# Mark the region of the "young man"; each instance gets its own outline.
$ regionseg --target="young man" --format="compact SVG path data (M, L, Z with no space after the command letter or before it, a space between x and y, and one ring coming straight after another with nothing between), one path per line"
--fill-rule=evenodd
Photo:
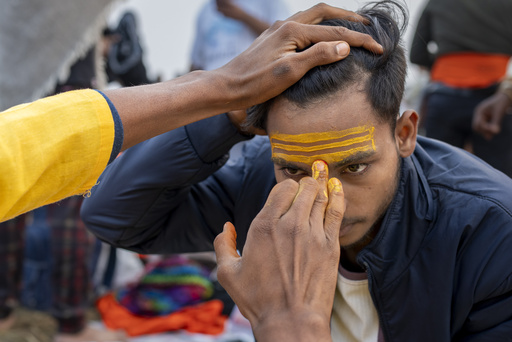
M364 8L358 12L370 19L371 25L338 21L325 23L368 33L384 46L384 55L377 55L355 48L344 61L314 69L276 98L250 110L249 123L265 129L269 137L256 137L245 144L242 156L228 160L227 153L232 145L249 137L241 135L225 115L208 119L165 134L130 149L107 169L82 209L83 218L96 235L114 245L145 253L168 253L212 250L212 242L227 220L233 222L237 228L236 242L247 262L222 272L230 293L250 320L258 340L277 339L287 334L313 340L315 328L301 335L302 325L290 326L277 307L288 307L295 317L306 314L309 306L323 340L330 323L332 338L342 341L504 341L512 336L512 267L508 257L512 242L512 183L506 176L463 151L439 142L416 136L418 115L410 110L398 116L405 81L406 61L400 43L400 30L390 13L400 13L400 6L387 2ZM216 243L224 266L228 248L234 258L234 232L230 224ZM323 244L316 234L319 223L326 231L327 240L331 240L333 217L343 215L343 222L337 228L338 244ZM336 190L336 181L332 181L327 194L326 178L333 176L342 182L343 191ZM317 203L328 197L331 202L319 218ZM340 265L329 266L336 256L332 248L341 246ZM345 208L339 206L336 194L344 192ZM324 181L313 191L310 176ZM332 271L337 279L336 291L331 287Z

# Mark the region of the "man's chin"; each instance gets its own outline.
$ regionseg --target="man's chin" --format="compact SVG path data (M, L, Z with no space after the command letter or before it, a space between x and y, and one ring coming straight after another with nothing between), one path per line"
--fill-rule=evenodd
M365 227L365 221L361 220L355 220L351 222L343 223L340 229L339 238L340 247L346 250L353 249L360 250L370 243L375 236L378 230L378 225L374 224L369 227Z
M358 241L356 230L357 226L362 224L353 222L354 223L343 223L340 229L339 236L339 238L340 246L344 248L348 247Z

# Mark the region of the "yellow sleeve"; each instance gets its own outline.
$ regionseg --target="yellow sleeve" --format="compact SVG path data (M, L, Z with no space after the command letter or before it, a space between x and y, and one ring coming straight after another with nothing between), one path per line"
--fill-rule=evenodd
M112 151L115 134L114 121L108 104L101 94L93 90L78 90L64 93L39 100L31 103L19 105L0 113L0 223L23 213L73 195L85 193L96 184L98 178L108 163Z

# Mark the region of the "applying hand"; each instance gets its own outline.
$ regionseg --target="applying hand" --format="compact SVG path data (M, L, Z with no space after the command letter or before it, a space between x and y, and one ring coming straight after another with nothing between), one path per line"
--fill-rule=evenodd
M316 66L335 62L344 58L349 54L349 48L346 43L352 46L363 47L377 53L382 53L382 47L368 35L352 31L342 27L325 26L315 25L323 20L334 18L342 18L355 21L367 22L367 20L353 12L329 6L325 4L319 4L309 9L298 13L284 21L278 21L256 39L249 48L224 66L216 70L222 78L227 77L233 82L229 88L234 92L231 110L248 108L253 105L261 103L278 95L302 77L307 71ZM303 51L296 52L311 45L311 47Z
M277 184L271 192L264 207L251 224L242 256L238 255L236 249L236 234L234 226L227 222L222 233L215 239L218 267L218 278L239 308L242 313L250 322L257 341L277 340L282 341L298 341L303 340L330 341L330 319L337 278L340 253L339 232L345 208L343 191L340 181L334 178L328 180L327 164L317 160L312 173L317 180L311 177L306 177L297 182L289 180Z

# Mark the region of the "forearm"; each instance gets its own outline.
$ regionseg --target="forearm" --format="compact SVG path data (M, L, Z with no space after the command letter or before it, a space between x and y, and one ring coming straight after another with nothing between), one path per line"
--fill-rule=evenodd
M85 199L82 208L82 217L87 226L98 236L107 241L125 248L140 247L165 229L168 233L171 228L164 228L168 225L176 229L186 224L191 231L195 227L204 227L199 223L192 223L203 220L197 215L186 218L188 210L196 203L188 198L193 190L196 196L200 191L212 191L214 185L200 189L191 190L195 185L203 181L222 167L227 159L227 153L234 144L244 139L224 115L220 115L163 134L130 148L107 168L100 178L90 197ZM203 201L221 195L219 190L214 197L205 192L201 192ZM175 249L169 242L167 252ZM159 248L157 243L153 243L152 248ZM152 254L162 250L151 249ZM214 204L209 203L210 209L214 208ZM180 236L178 231L174 236ZM219 213L220 209L213 212Z
M232 80L225 76L215 72L196 71L173 80L156 84L104 91L115 106L123 122L124 134L123 150L128 148L140 142L155 136L202 119L229 111L236 105L235 99L239 96Z

